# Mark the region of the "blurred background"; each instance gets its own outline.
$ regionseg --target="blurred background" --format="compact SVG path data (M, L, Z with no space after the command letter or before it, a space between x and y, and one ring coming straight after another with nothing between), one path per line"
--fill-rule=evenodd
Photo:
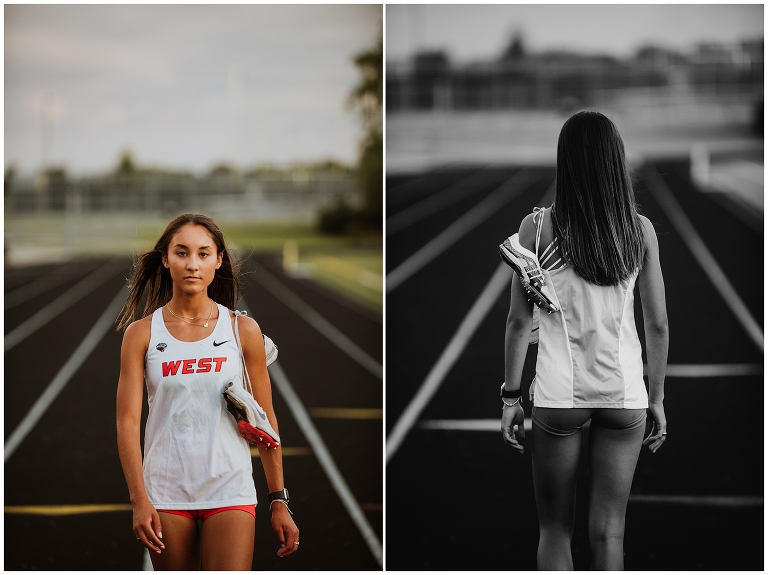
M88 253L127 253L148 247L171 217L185 211L201 211L215 218L238 250L280 250L288 239L298 243L300 263L311 263L322 280L341 287L350 283L348 276L367 278L351 292L380 308L381 290L366 273L381 276L381 8L377 6L8 6L5 10L5 263L12 265Z
M279 358L269 368L281 437L285 482L302 539L302 551L285 560L277 557L278 541L271 529L266 486L256 447L251 452L259 501L253 567L268 570L379 570L383 563L383 327L383 134L383 7L369 5L5 5L4 364L5 389L4 568L11 570L152 570L149 555L133 536L129 497L117 452L114 405L122 336L113 325L125 299L132 255L152 247L170 220L181 212L202 212L214 218L243 264L242 297L235 307L248 312L279 348Z
M504 335L512 271L499 260L498 246L536 206L549 206L554 198L557 137L565 120L578 109L593 108L612 118L623 138L640 209L656 226L665 281L670 334L665 403L670 435L659 453L641 453L626 514L625 566L628 570L693 569L763 569L763 458L752 455L763 452L764 192L764 10L763 5L395 5L387 6L386 47L386 212L387 376L387 565L389 569L535 570L538 535L528 438L522 458L501 442L498 389L504 377ZM572 550L576 569L590 568L587 516L588 464L581 462ZM529 432L531 407L527 392L535 372L536 346L529 348L521 382ZM399 495L413 488L415 476L430 494L416 505ZM725 391L714 434L706 398ZM641 301L635 293L635 315L640 339L644 340ZM407 515L409 529L391 528ZM754 397L748 406L729 398Z
M590 106L604 111L616 122L632 155L664 155L689 151L694 142L720 149L750 148L763 139L763 14L761 5L723 6L624 6L616 5L582 6L399 6L387 8L387 172L395 173L440 163L482 160L507 161L515 157L538 163L554 163L556 138L564 119L573 111Z

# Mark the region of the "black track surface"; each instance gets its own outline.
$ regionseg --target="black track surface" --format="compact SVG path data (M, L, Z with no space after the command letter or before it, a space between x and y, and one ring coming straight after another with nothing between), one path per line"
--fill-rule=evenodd
M531 473L530 451L520 457L503 443L500 433L426 430L415 426L387 465L387 538L386 561L387 569L535 570L538 528ZM763 496L763 375L721 378L667 378L665 389L669 439L656 454L643 450L634 478L633 495ZM498 243L518 230L520 222L540 201L555 172L540 167L541 178L501 210L387 295L387 430L388 434L499 264ZM763 507L686 506L630 502L627 514L624 563L627 570L763 570ZM639 204L657 229L665 281L670 331L669 364L763 363L763 356L719 295L649 191L642 169L637 185ZM654 165L754 316L763 325L763 237L692 187L685 162L668 162ZM504 378L503 340L510 293L503 291L419 419L492 419L501 416L498 388ZM479 190L467 201L386 239L388 273L491 191ZM572 546L575 568L587 570L591 566L586 517L588 470L581 465L577 495L577 514ZM524 398L535 370L535 347L530 348L523 374ZM434 178L433 194L449 185L444 174ZM636 291L636 321L643 341L641 305ZM403 493L412 493L415 484L424 492L416 504ZM386 183L407 191L408 179L400 178ZM455 181L472 173L472 168L450 172ZM413 177L424 198L424 175ZM387 211L390 216L400 212L403 199ZM525 411L530 418L530 402L525 401Z
M128 494L117 453L115 425L115 397L122 335L112 329L106 335L5 465L5 506L129 503ZM266 484L258 459L254 459L254 478L260 501L257 511L257 533L253 565L255 569L307 570L375 570L380 568L314 455L284 457L285 482L291 493L291 506L301 533L301 551L286 559L276 558L278 544L270 526ZM382 408L382 382L353 361L255 281L256 273L245 276L244 298L261 327L279 346L279 361L305 407ZM5 514L5 570L141 570L145 551L133 538L130 511L57 516ZM5 438L9 436L124 283L129 261L124 270L5 354ZM382 460L383 427L381 420L345 420L317 419L313 420L351 490L379 539L383 539L383 477ZM269 256L257 256L245 264L252 272L264 268L378 361L382 361L382 322L372 313L310 281L287 278ZM5 334L104 262L95 260L70 262L74 277L60 287L5 311ZM309 447L277 390L273 394L284 447ZM6 270L5 288L6 295L56 268L62 264Z

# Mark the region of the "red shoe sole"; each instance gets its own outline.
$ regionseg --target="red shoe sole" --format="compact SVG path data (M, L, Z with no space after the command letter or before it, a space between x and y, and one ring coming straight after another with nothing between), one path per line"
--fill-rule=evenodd
M251 444L271 449L276 448L279 444L274 441L268 434L250 425L244 420L240 420L237 425L239 433Z

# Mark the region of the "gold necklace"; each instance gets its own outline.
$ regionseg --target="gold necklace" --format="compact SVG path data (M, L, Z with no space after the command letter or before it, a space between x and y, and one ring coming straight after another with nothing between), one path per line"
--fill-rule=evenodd
M207 327L210 319L212 315L213 305L212 307L212 300L209 309L209 313L208 318L204 324L197 324L190 321L196 319L202 316L195 316L189 320L185 318L174 313L167 303L165 306L171 314L185 322L194 325L198 326Z

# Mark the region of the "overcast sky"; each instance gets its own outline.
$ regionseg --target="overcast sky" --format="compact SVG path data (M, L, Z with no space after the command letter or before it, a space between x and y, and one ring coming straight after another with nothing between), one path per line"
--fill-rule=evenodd
M163 6L141 5L5 5L5 161L28 173L39 169L44 158L66 166L73 173L96 172L114 167L122 149L130 149L139 163L202 172L221 160L245 167L264 162L282 163L331 159L355 163L362 130L358 116L344 106L348 95L361 76L351 60L356 53L374 45L381 32L382 8L378 5L167 5Z
M605 4L593 5L566 4L562 5L387 5L387 59L401 61L419 50L445 49L456 63L499 56L516 30L521 32L529 49L534 51L563 48L587 52L600 52L623 56L631 54L643 43L652 43L682 49L701 41L732 42L745 38L763 37L763 5L716 5L706 4L666 5L662 4L640 5Z

